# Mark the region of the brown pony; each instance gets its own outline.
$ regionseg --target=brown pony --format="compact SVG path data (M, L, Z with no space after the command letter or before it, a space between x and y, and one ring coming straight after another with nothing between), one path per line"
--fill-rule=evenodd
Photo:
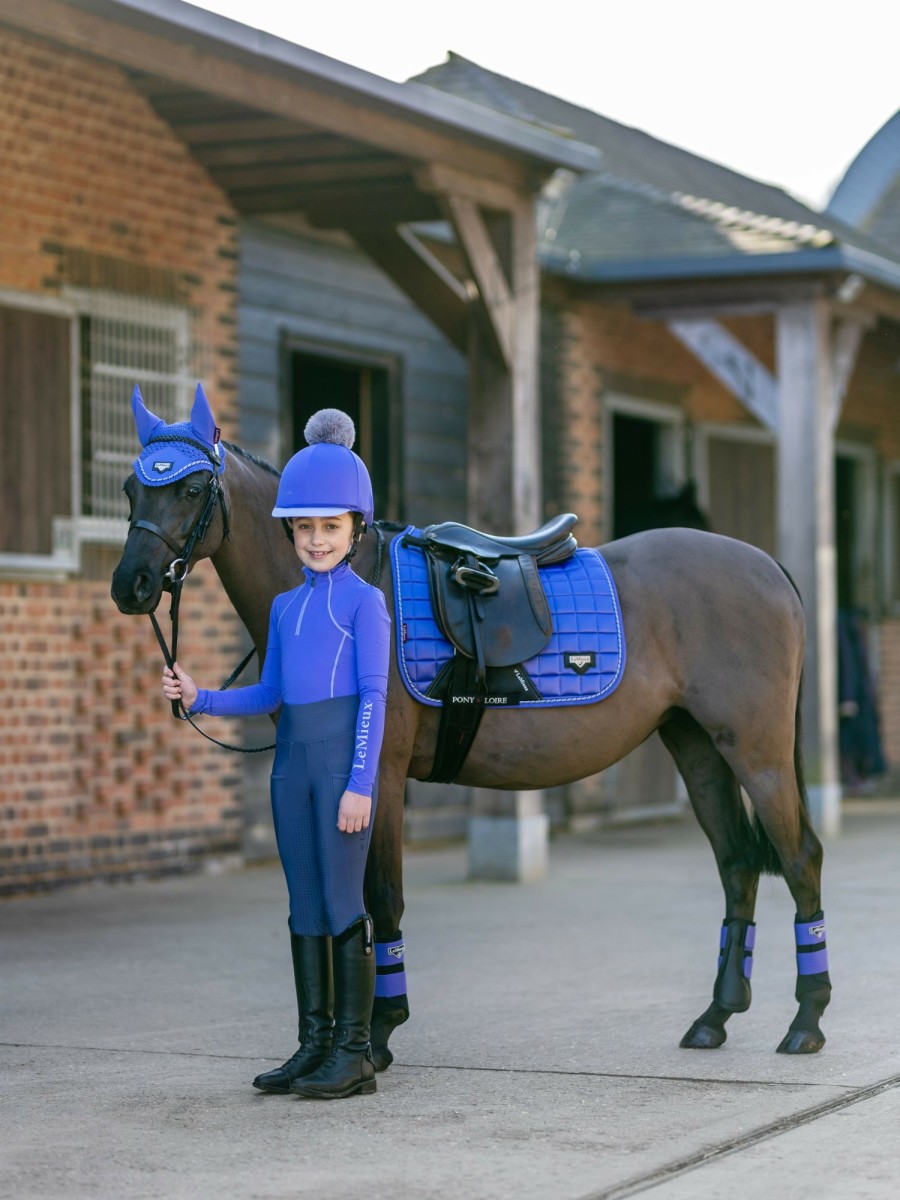
M796 1016L778 1050L787 1053L812 1053L825 1043L818 1022L830 998L820 894L822 850L807 813L799 754L799 696L805 632L801 602L787 575L768 555L744 543L693 529L669 528L638 533L601 547L617 588L628 642L627 667L619 687L599 704L486 713L458 782L493 789L547 788L593 775L619 760L657 731L676 762L699 822L711 842L725 894L725 917L712 1003L682 1038L683 1047L712 1048L724 1043L726 1019L749 1006L754 904L760 872L783 874L801 920L822 944L797 948L823 951L798 968ZM194 558L209 557L261 657L265 650L269 606L274 596L299 584L298 561L272 511L278 482L276 469L231 445L222 481L230 533L225 537L220 505ZM434 758L439 711L419 704L408 694L393 660L377 807L366 878L366 900L379 942L397 939L403 910L401 840L405 779L428 777ZM133 523L112 581L112 595L122 614L148 614L159 604L174 550L146 525L162 530L173 547L184 546L204 504L210 473L199 472L166 486L144 487L132 474L125 484ZM406 997L376 998L372 1026L372 1053L379 1070L391 1063L390 1032L409 1017ZM372 579L376 568L377 538L369 530L352 565L363 578ZM392 576L385 566L378 582L393 613ZM740 788L748 795L754 817L748 818Z

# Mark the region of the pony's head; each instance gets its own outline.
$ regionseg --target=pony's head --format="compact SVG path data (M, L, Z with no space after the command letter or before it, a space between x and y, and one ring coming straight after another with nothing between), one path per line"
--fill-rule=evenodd
M158 605L163 590L170 587L172 565L191 553L178 570L186 571L194 560L214 552L207 539L190 547L192 534L205 516L219 524L214 509L221 508L221 533L225 532L225 514L220 478L225 468L226 453L207 398L198 383L189 421L169 424L146 408L139 387L135 387L130 401L142 449L123 488L130 504L130 526L123 555L113 575L111 595L122 613L149 613Z

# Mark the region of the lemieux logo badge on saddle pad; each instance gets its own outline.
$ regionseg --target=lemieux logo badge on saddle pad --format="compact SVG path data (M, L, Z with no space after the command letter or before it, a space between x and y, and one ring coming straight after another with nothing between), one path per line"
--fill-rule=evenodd
M173 463L170 461L166 462L162 461L155 461L153 464L153 469L160 474L172 469Z
M580 675L584 675L588 669L595 667L596 663L596 655L594 651L581 653L567 652L563 655L564 666L574 671Z

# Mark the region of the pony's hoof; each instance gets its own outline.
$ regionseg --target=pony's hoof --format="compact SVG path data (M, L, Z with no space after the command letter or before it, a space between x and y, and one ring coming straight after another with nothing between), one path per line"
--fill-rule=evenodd
M382 1072L388 1068L393 1061L393 1054L386 1045L380 1046L373 1045L371 1047L371 1057L375 1072Z
M777 1053L790 1054L810 1054L818 1052L825 1044L825 1036L818 1030L790 1030L777 1048Z
M679 1044L681 1048L698 1049L714 1049L720 1047L726 1040L727 1034L724 1028L716 1028L697 1020L690 1028L681 1040Z
M408 1008L376 997L373 1007L370 1030L370 1039L372 1059L376 1073L386 1070L393 1061L393 1054L388 1048L389 1039L396 1028L407 1021L409 1016Z

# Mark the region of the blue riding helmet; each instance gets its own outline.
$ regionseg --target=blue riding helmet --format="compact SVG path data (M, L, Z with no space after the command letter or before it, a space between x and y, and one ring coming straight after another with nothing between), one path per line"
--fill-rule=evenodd
M359 512L367 525L374 520L374 502L371 481L365 463L350 449L355 439L355 429L351 418L340 410L324 409L312 415L305 428L304 435L309 444L290 459L283 471L272 516L283 518L298 516L333 516L348 512Z

